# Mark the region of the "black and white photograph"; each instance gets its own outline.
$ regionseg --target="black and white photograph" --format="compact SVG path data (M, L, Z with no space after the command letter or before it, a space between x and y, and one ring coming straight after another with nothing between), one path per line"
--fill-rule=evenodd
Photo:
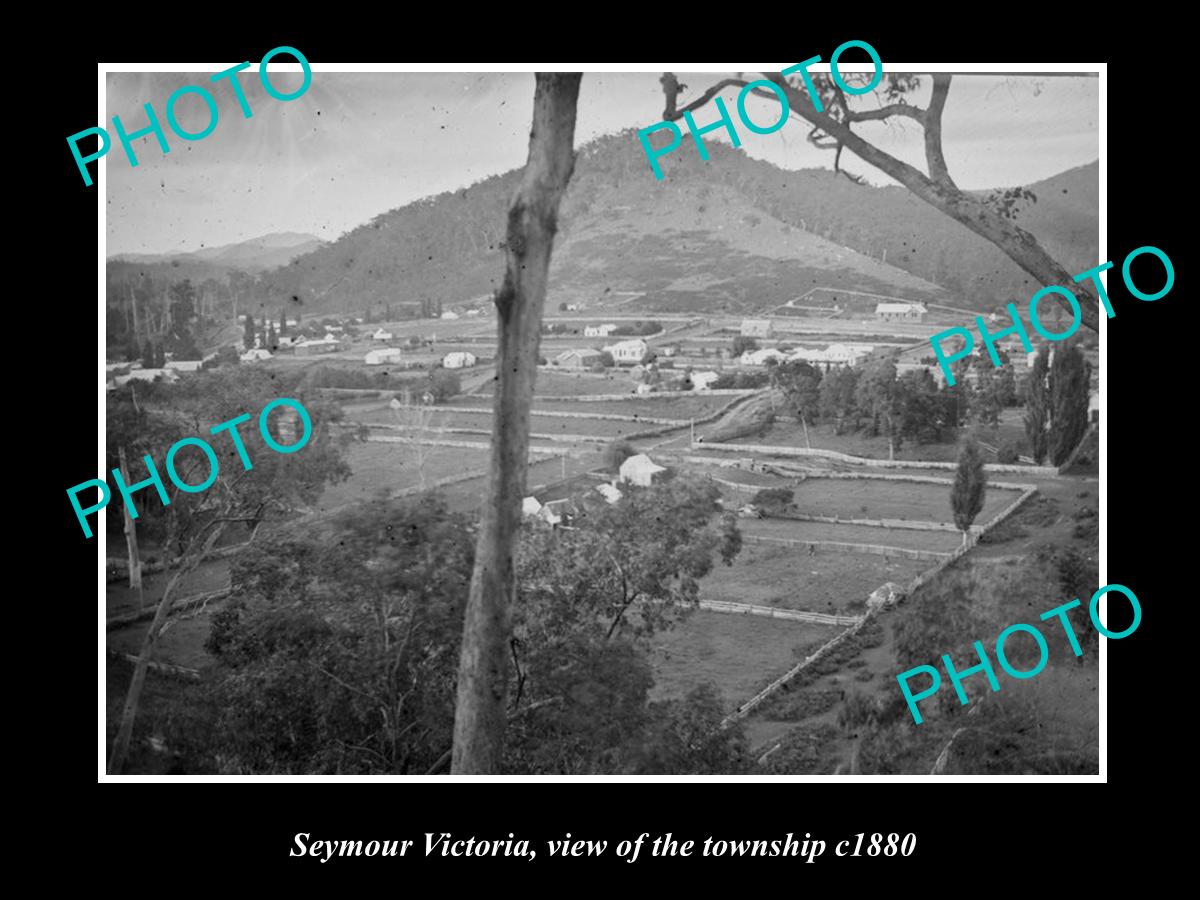
M99 780L453 779L459 776L966 781L1019 777L1104 781L1103 645L1136 635L1142 613L1132 589L1103 581L1104 329L1117 296L1151 300L1176 277L1150 222L1139 245L1106 247L1104 65L942 65L896 70L882 45L813 46L774 68L329 65L299 44L209 69L101 64L96 127L67 139L79 173L100 207L101 452L80 451L61 514L103 557Z

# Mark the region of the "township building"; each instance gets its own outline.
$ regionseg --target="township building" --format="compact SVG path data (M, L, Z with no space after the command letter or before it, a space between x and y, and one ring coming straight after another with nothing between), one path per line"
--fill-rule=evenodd
M443 360L443 367L449 369L453 369L473 367L476 365L476 356L468 351L456 351L447 354Z
M645 357L649 346L642 339L632 339L603 347L604 351L611 354L615 363L619 364L639 364Z
M822 350L806 348L797 348L788 355L788 359L803 361L814 365L823 364L834 366L848 365L852 367L875 351L875 346L870 344L854 343L834 343Z
M926 307L921 303L898 302L882 302L876 305L875 314L875 319L879 321L899 321L922 322L927 312Z
M584 336L591 337L608 337L615 331L617 326L614 324L602 324L594 326L585 326L584 332Z
M619 481L642 486L649 486L665 476L669 469L654 463L647 454L637 454L626 459L619 468Z
M364 360L365 364L370 366L401 362L401 350L398 348L383 348L369 351L366 355Z
M601 361L601 352L591 349L569 349L555 356L555 364L561 367L586 369L595 365Z

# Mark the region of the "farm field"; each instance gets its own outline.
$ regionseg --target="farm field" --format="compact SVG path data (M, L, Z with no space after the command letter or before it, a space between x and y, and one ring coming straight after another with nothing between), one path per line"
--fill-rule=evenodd
M962 543L960 534L946 531L930 531L806 522L773 518L769 519L743 519L738 522L745 535L801 541L825 541L880 545L900 548L950 553ZM923 567L929 567L933 562L926 562ZM791 551L807 553L806 549ZM860 554L853 557L859 560Z
M896 519L943 522L953 521L950 505L950 486L870 479L833 479L809 478L795 489L795 501L799 509L806 513L847 518ZM976 524L984 524L1014 501L1018 495L1015 491L994 488L987 491L983 510L976 519Z
M718 565L700 583L700 597L706 599L841 614L857 615L863 612L867 595L886 582L906 583L931 566L931 562L879 556L820 552L810 556L806 550L776 545L746 543L732 566ZM889 542L894 532L874 529Z
M535 434L558 435L582 435L616 439L625 435L669 426L656 423L589 418L540 416L535 412L531 417L531 432ZM431 412L428 424L429 428L465 428L492 431L492 413L459 411L451 409L436 409ZM385 405L363 404L347 414L355 423L397 425L397 415ZM586 414L591 410L579 404L575 410ZM686 421L680 419L680 427L686 427ZM445 435L450 440L455 435Z
M653 700L682 698L694 687L706 681L712 682L721 694L725 709L731 711L797 662L795 648L822 642L836 636L837 628L792 621L697 610L670 631L656 635L651 659L655 681L651 694Z
M415 454L410 445L369 442L355 442L347 448L347 460L353 473L347 481L327 487L317 504L316 510L324 512L349 504L371 499L385 490L390 492L419 485L420 481ZM427 483L487 467L488 451L463 448L449 448L427 447L424 468Z

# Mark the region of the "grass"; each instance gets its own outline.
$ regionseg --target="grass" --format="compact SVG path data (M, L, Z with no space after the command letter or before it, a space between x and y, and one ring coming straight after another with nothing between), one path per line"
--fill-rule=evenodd
M799 510L809 514L839 516L843 518L898 519L944 522L952 521L949 486L868 479L845 480L816 478L807 480L796 488L795 501ZM983 510L976 520L977 525L985 523L1013 502L1019 495L1014 491L993 488L987 491Z
M918 574L931 566L931 562L876 556L823 552L811 556L804 550L761 544L746 544L732 567L718 565L701 583L701 599L743 603L839 614L860 614L870 593L886 582L907 583Z
M924 531L863 526L805 522L785 519L745 519L740 521L740 526L745 534L794 540L871 544L908 549L941 552L952 552L962 543L960 534L944 531Z
M420 482L419 472L413 447L407 445L369 442L350 444L346 456L353 473L347 481L328 487L322 495L317 505L317 511L327 511L345 505L371 499L383 491L393 492L400 489L418 486ZM488 460L487 450L429 447L424 463L424 472L427 482L486 468Z
M699 610L673 629L656 637L652 662L655 678L653 699L681 698L698 684L708 681L716 685L724 700L725 708L731 711L797 662L793 648L818 640L828 640L832 635L828 627L760 617L717 613Z

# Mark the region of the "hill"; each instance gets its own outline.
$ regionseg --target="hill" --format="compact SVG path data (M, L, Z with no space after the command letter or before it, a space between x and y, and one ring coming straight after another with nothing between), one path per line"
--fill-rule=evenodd
M782 303L816 285L887 293L975 309L1025 299L1040 286L993 246L899 187L881 188L855 184L827 170L785 171L720 143L712 145L707 163L688 151L665 157L666 178L656 182L632 131L600 138L582 149L563 207L551 278L552 301L594 298L610 291L645 292L637 310L748 311ZM376 304L419 304L424 298L450 305L490 292L504 269L500 245L506 208L519 174L515 170L454 192L439 194L391 211L267 275L265 289L272 296L300 296L310 311L357 311ZM1030 186L1039 199L1018 214L1018 222L1033 232L1068 267L1085 268L1096 263L1098 165L1093 163Z

